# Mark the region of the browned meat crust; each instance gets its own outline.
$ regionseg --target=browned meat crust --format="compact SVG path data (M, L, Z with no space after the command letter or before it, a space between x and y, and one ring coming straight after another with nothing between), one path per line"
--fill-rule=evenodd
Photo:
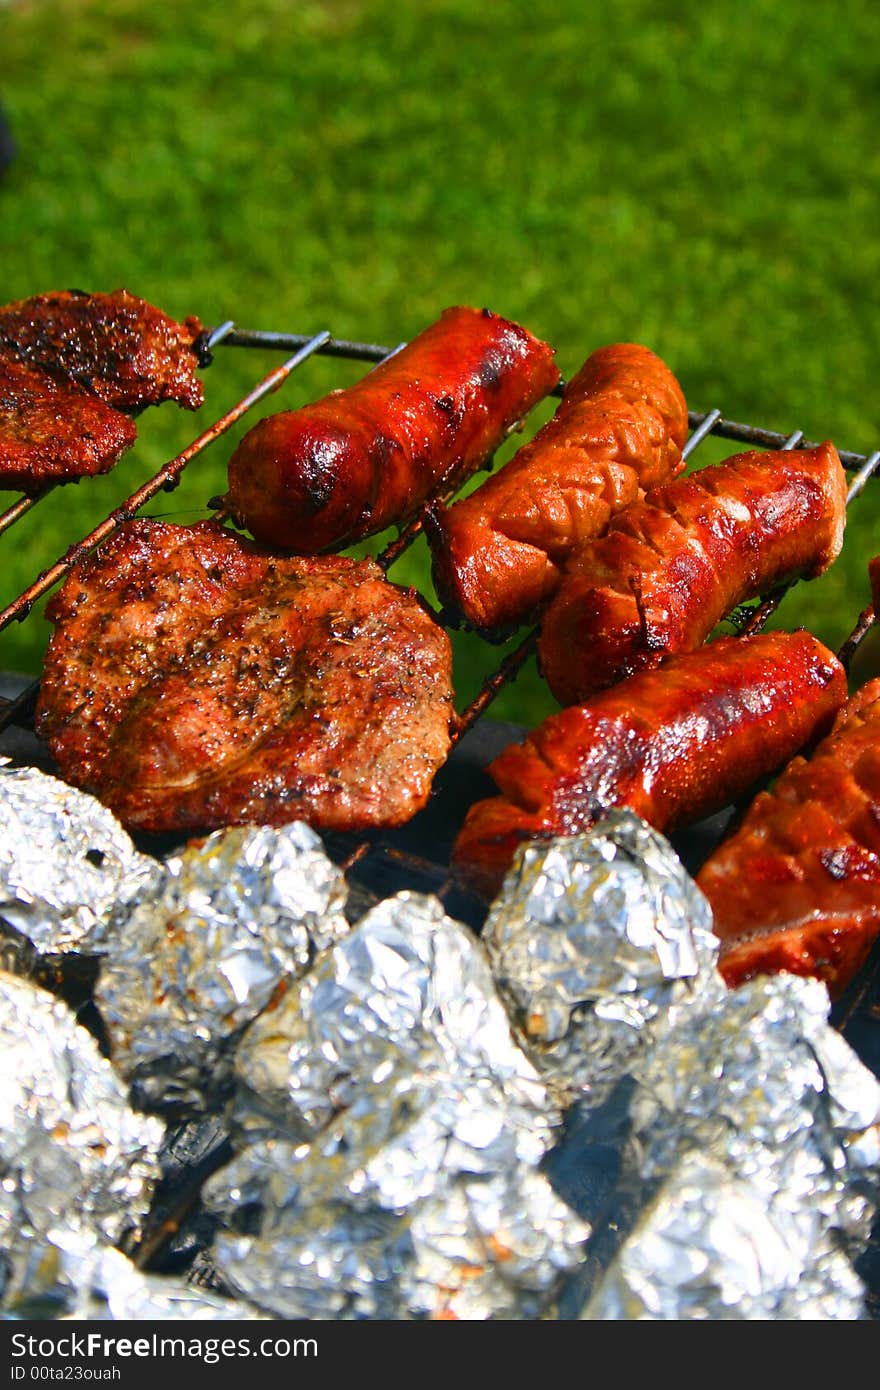
M452 705L450 641L413 592L389 583L376 563L333 557L309 559L276 558L212 521L188 527L140 519L126 525L70 576L47 610L55 625L41 684L37 723L66 779L97 794L130 828L151 831L195 831L233 823L279 824L303 818L319 828L352 829L403 823L425 804L435 772L447 756Z
M528 838L575 834L587 829L613 808L627 806L660 831L669 831L715 812L738 798L826 729L846 698L846 674L837 658L808 633L774 633L745 638L721 638L692 653L669 658L659 669L641 672L581 704L548 717L522 744L509 746L488 768L502 795L476 803L469 812L452 852L458 878L488 899L498 891L518 845Z
M132 419L75 387L60 384L43 372L0 350L0 488L20 489L27 493L38 492L45 484L108 471L135 441L136 427Z
M272 414L248 431L230 460L227 503L233 515L262 542L300 554L319 554L408 521L429 498L457 486L493 453L512 426L555 386L559 378L552 349L515 323L485 310L456 306L350 388L338 390L301 409Z
M473 628L494 638L533 618L558 586L565 562L580 546L604 532L614 512L639 498L640 489L671 480L683 469L682 451L688 432L687 405L677 381L663 362L645 346L624 343L601 348L592 354L568 384L556 414L515 456L477 489L448 509L437 508L430 521L435 586L444 604L462 614Z
M538 647L541 669L560 704L574 704L639 670L654 666L671 653L694 650L736 605L797 577L815 577L831 563L840 550L845 522L846 478L835 447L827 443L813 450L745 453L649 491L644 500L625 508L613 518L606 535L583 547L568 564L563 581L544 615Z
M0 307L0 345L30 364L90 391L117 409L132 410L170 400L192 410L203 404L203 387L195 375L198 360L193 345L203 327L197 318L189 317L181 324L123 288L107 294L87 294L76 291L46 293Z
M863 686L839 715L831 732L809 759L795 757L769 791L758 794L735 833L712 854L697 877L714 913L714 929L721 941L720 972L734 986L758 974L782 971L824 979L833 997L839 995L863 964L880 927L880 679Z

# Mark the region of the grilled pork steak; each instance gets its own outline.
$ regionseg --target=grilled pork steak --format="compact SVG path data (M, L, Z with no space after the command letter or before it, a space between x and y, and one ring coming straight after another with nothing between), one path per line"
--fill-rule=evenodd
M50 376L0 349L0 488L16 488L32 494L48 483L108 471L135 441L137 428L132 420L91 394L57 382Z
M203 404L203 386L194 373L199 361L193 346L203 327L195 316L180 323L123 288L107 294L87 294L77 291L46 293L0 307L0 347L30 364L90 391L112 406L127 410L172 400L192 410Z
M447 756L452 705L450 642L413 592L390 583L373 561L342 558L276 558L213 521L184 526L140 519L127 524L70 575L46 611L55 625L42 677L38 722L65 779L96 794L128 827L148 831L194 831L235 823L279 824L302 818L321 828L354 829L403 823L426 803L435 772Z

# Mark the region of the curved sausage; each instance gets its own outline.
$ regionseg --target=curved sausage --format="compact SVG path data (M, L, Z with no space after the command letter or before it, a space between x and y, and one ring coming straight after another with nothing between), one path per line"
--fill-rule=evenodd
M866 684L844 707L833 728L809 759L795 757L769 791L758 794L736 831L707 860L696 879L713 909L714 929L721 942L719 969L731 987L760 974L782 971L821 978L836 998L860 969L880 928L880 678Z
M840 551L845 521L846 477L835 447L828 442L810 450L745 453L648 492L644 500L627 507L613 519L606 535L582 548L569 564L561 586L544 615L538 646L540 668L561 705L576 703L639 670L655 666L671 653L694 650L738 604L798 577L811 578L823 572Z
M434 512L429 524L434 583L441 601L464 617L471 627L488 636L503 636L518 624L532 620L559 584L565 560L583 543L603 533L615 511L637 499L641 488L671 480L683 469L682 449L688 433L687 405L676 378L653 352L637 344L624 343L597 349L568 383L556 414L514 457L467 497Z
M660 669L641 672L579 706L572 706L548 717L523 743L506 748L488 767L502 795L473 805L454 845L452 860L459 880L487 899L498 891L518 845L528 838L580 834L613 808L627 806L661 832L698 820L726 806L784 763L812 739L824 733L847 696L846 674L839 660L810 634L776 632L747 638L723 637L695 652L670 658Z
M302 554L316 554L344 546L410 519L429 497L456 485L488 459L510 430L560 379L551 348L518 325L488 311L456 306L350 388L333 392L309 406L268 416L247 432L228 464L229 489L225 500L235 518L263 543Z

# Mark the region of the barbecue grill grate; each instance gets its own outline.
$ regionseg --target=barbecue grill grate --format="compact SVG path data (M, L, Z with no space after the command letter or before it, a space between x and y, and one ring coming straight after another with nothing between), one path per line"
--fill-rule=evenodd
M524 731L480 719L502 688L517 674L532 653L536 635L533 631L501 661L475 698L457 715L453 735L453 755L438 777L431 804L401 830L359 837L339 834L324 835L327 849L368 896L384 896L406 886L441 896L451 914L479 928L485 909L457 887L448 872L448 850L466 804L493 791L482 770L500 748ZM401 348L333 338L327 330L311 335L243 330L230 321L203 333L198 346L202 366L210 364L217 348L259 349L290 354L242 398L46 569L0 612L0 631L29 615L35 603L60 583L81 558L97 547L160 492L173 490L193 461L315 355L377 364ZM880 944L865 969L836 1006L833 1017L863 1060L880 1076ZM753 448L784 449L815 447L799 430L788 434L731 420L716 409L688 413L691 432L684 451L687 458L711 435ZM10 698L0 697L0 734L9 727L30 731L39 682L34 681ZM847 504L851 505L880 466L880 449L868 455L839 450L841 460L850 477ZM787 590L780 589L734 615L732 621L740 634L756 632L766 624ZM420 534L423 520L416 518L375 557L387 572ZM690 852L694 868L721 832L722 820L693 837L687 835L675 844L687 864ZM863 1276L869 1288L873 1316L880 1316L880 1240L875 1240L867 1254ZM870 606L860 613L838 655L847 666L875 620ZM0 514L0 537L54 490L51 486L33 498L22 497ZM217 498L206 504L220 520L228 519Z
M378 364L403 348L404 342L393 347L332 337L328 330L306 335L240 329L231 320L203 331L196 348L202 367L212 364L217 347L273 350L290 354L284 362L259 380L249 392L111 512L96 527L51 564L0 611L0 633L13 622L26 619L36 603L62 581L74 566L162 491L173 491L190 463L286 381L314 355ZM351 845L349 836L331 836L347 869L383 856L398 875L409 868L442 897L455 892L442 863L414 852L404 834L404 845L393 843L394 837L373 836ZM683 450L686 459L711 435L756 448L785 449L816 447L800 430L787 434L730 420L716 408L702 413L689 410L690 435ZM454 747L472 730L500 691L518 673L533 652L536 634L533 630L504 658L473 700L458 715L451 735ZM39 684L35 680L11 699L0 698L0 733L10 725L30 728ZM851 476L847 505L857 497L880 465L880 449L869 455L839 450L841 461ZM733 616L732 623L741 634L757 632L765 625L787 590L782 588ZM421 517L416 517L375 557L386 573L424 529ZM52 484L35 497L22 497L0 514L0 537L55 489ZM864 609L839 654L846 665L872 624L873 612ZM229 519L218 498L206 503L218 520ZM565 387L562 380L552 394L560 397ZM451 617L441 611L437 616L448 625Z

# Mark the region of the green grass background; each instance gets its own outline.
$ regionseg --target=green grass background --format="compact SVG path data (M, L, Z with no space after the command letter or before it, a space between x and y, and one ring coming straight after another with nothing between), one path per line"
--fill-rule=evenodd
M486 304L553 342L566 376L599 344L624 339L646 342L672 365L694 410L720 406L726 416L868 452L880 445L878 410L880 223L880 8L869 0L840 5L783 0L624 0L603 4L357 0L141 3L124 0L0 0L0 95L19 144L18 159L0 185L0 302L55 288L130 289L178 316L196 312L203 321L395 343L414 334L449 303ZM224 349L206 375L206 405L194 417L167 406L141 416L139 442L112 476L59 490L0 540L0 600L6 604L29 580L279 362L277 353ZM778 613L779 624L804 623L836 646L867 599L866 560L879 548L877 482L852 508L845 553L828 575L791 593ZM192 464L180 489L151 503L147 511L185 522L206 514L205 501L224 488L225 464L242 424ZM363 367L317 358L251 416L305 401L360 374ZM49 629L39 612L0 634L0 669L38 670ZM554 705L530 666L493 709L501 717L532 721ZM498 659L498 650L463 635L456 639L456 685L461 706ZM391 575L429 588L424 551L417 546ZM713 441L696 458L711 462L735 449Z

